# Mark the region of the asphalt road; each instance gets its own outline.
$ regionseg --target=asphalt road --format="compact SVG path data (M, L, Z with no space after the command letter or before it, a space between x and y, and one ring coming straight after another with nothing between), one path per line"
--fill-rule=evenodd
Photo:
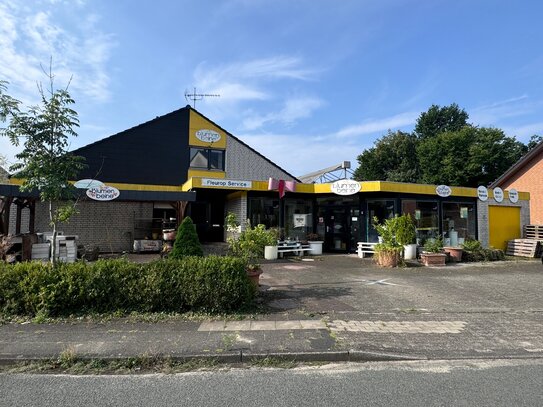
M340 364L282 370L276 369L238 369L170 375L89 376L0 374L0 406L172 406L331 406L471 406L543 406L543 391L541 385L543 374L543 359L525 360L476 360Z

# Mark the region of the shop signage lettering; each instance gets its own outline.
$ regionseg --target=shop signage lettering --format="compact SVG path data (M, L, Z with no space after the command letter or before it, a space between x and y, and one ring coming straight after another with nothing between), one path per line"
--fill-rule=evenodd
M217 179L208 179L204 178L202 181L202 186L213 187L239 188L250 189L252 186L252 181L239 180Z
M206 129L201 129L203 130L198 130L196 133L196 138L203 142L209 143L213 143L218 141L221 139L221 135L215 131Z
M484 186L479 186L477 190L477 192L479 200L483 201L487 201L488 197L488 191L486 187Z
M441 197L447 197L451 195L452 191L450 187L446 185L440 185L436 187L436 193Z
M105 185L103 187L89 188L86 192L87 196L93 200L102 201L110 201L115 199L120 196L120 192L117 188Z
M510 189L508 193L510 202L514 203L518 202L519 197L516 189Z
M501 202L502 202L504 198L504 194L502 189L498 187L496 189L495 187L493 191L494 199L495 201L500 203Z
M361 187L360 183L353 180L345 180L338 180L331 184L331 192L338 195L351 195L355 194L360 191Z

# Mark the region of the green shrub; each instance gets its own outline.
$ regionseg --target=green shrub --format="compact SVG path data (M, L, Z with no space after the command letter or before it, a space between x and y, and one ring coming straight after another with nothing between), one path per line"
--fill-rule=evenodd
M462 261L469 262L490 261L505 260L505 255L503 251L498 249L488 248L483 248L481 243L477 240L471 239L467 239L462 245L463 251L462 257Z
M440 253L443 249L443 240L440 238L437 239L427 240L424 246L424 251L431 253Z
M278 229L266 229L265 225L259 224L253 228L248 220L245 230L240 233L239 237L232 237L228 239L229 249L229 253L233 256L244 258L250 265L257 265L259 259L265 258L264 257L265 246L277 246L278 233ZM229 214L226 220L233 225L236 225L235 215ZM229 230L235 227L233 226L229 226Z
M180 259L187 256L203 256L203 251L197 235L196 229L190 217L185 217L177 231L176 239L169 257L173 259Z
M0 263L0 312L6 315L53 316L76 314L116 312L127 313L135 311L140 312L179 312L192 310L196 311L223 312L235 310L252 301L255 291L246 274L244 260L239 258L211 256L205 258L188 256L180 260L172 259L145 264L137 264L122 260L103 260L92 263L60 263L56 266L37 262L28 262L11 265Z

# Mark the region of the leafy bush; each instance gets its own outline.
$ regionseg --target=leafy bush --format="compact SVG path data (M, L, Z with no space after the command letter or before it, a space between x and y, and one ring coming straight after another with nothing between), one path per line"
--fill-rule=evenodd
M173 259L180 259L187 256L203 256L203 251L197 235L196 229L190 217L185 217L179 227L177 232L176 239L169 257Z
M409 214L405 214L394 218L395 225L394 226L395 231L395 235L397 242L403 246L410 244L414 244L416 241L416 227L414 222L412 218Z
M37 262L20 263L12 265L0 263L0 312L9 315L49 315L53 316L99 312L177 312L191 310L199 310L212 312L236 310L253 300L255 292L253 286L247 277L244 259L228 257L209 256L205 258L199 257L186 257L181 260L158 261L147 264L137 264L122 260L103 260L93 263L61 263L56 266Z
M483 248L481 243L477 240L471 239L467 239L462 246L464 250L462 256L462 261L469 262L490 261L505 260L505 255L503 251L498 249L488 248Z
M248 220L245 231L241 232L238 238L233 237L228 239L229 251L231 255L245 259L250 265L255 266L258 259L264 258L264 250L265 246L277 246L278 231L275 229L266 229L265 225L262 224L252 227Z
M439 253L442 251L443 247L443 240L440 238L436 239L427 240L424 246L424 251L431 253Z

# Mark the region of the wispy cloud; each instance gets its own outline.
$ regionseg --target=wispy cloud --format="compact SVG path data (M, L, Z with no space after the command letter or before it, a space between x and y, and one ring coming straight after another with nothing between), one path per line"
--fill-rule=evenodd
M528 124L516 127L510 126L502 128L506 134L512 136L516 136L520 141L527 142L532 135L539 135L543 136L543 122L538 122L534 123Z
M319 98L309 97L299 97L297 98L291 98L286 100L283 108L279 111L269 113L264 115L256 114L249 114L243 121L243 127L247 130L255 130L267 124L278 123L289 125L300 119L310 117L314 111L324 105L324 101Z
M413 125L420 114L419 112L405 112L393 116L381 119L368 120L360 124L347 126L335 133L335 136L341 138L353 137L368 134L401 128L409 125Z
M469 110L470 120L473 123L477 125L488 126L499 126L501 120L533 113L536 106L541 105L541 103L533 100L526 94L521 95L498 101L478 106Z
M36 98L36 82L43 81L44 77L41 66L47 67L51 57L57 86L65 86L73 75L73 80L70 88L75 96L80 95L102 102L110 98L110 81L106 66L112 49L115 45L114 37L98 30L96 22L100 19L94 14L86 14L77 9L78 13L73 13L73 21L65 22L56 16L57 7L61 6L62 1L51 0L46 10L41 10L39 5L20 6L14 2L5 2L0 5L0 77L10 82L10 91L25 102L34 102ZM80 1L75 4L82 8L85 3Z

